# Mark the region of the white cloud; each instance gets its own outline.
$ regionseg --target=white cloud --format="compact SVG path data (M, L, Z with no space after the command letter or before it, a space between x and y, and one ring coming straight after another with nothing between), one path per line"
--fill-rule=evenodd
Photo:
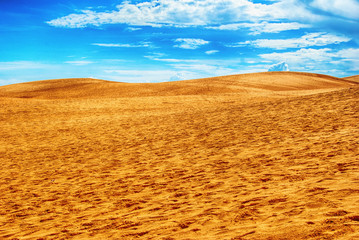
M142 28L134 27L130 27L126 28L126 30L131 32L136 31L142 30Z
M209 41L206 41L202 39L183 38L179 38L175 40L173 41L179 43L179 44L173 46L176 47L186 49L196 49L203 45L205 45L209 43Z
M234 74L238 73L238 70L232 68L221 64L220 63L216 64L206 63L201 64L201 63L194 64L182 63L178 63L174 64L171 64L171 66L178 70L183 71L188 71L194 73L192 74L193 78L197 78L210 77L228 75Z
M259 55L262 59L267 60L273 63L281 62L285 62L291 66L291 71L300 71L320 73L326 74L330 74L329 71L335 69L341 69L343 66L333 65L330 62L335 58L336 54L332 49L328 48L324 48L322 49L302 49L295 51L264 54Z
M151 60L164 62L171 63L175 63L184 62L189 63L200 62L201 60L188 59L184 59L166 58L162 58L167 55L166 54L160 53L152 53L152 55L144 56L144 57L149 59Z
M311 26L307 24L302 24L295 22L291 22L269 23L265 21L263 21L265 22L255 23L239 23L227 24L216 27L207 27L207 29L224 30L236 30L244 28L248 28L251 32L250 36L251 35L257 35L263 33L278 33L283 31L292 30L297 30L303 28L308 28Z
M170 78L170 81L173 81L186 80L186 77L184 73L182 72L178 72Z
M92 45L104 47L115 47L126 48L130 48L147 47L152 47L152 44L149 42L139 42L141 43L133 44L128 44L112 43L93 43Z
M218 50L211 50L204 52L208 55L210 55L220 52Z
M247 60L239 58L231 59L218 59L214 60L192 59L169 59L157 57L152 58L152 60L164 62L173 69L173 73L167 76L175 76L178 72L183 73L186 79L190 79L228 75L253 72L260 72L267 71L269 68L278 63L283 63L281 70L285 70L287 69L286 65L289 65L291 70L296 71L309 71L321 73L344 75L342 70L356 72L354 71L359 71L359 48L353 48L338 50L327 48L318 49L310 48L304 48L299 50L284 52L276 52L265 54L260 54L258 59L247 59Z
M49 65L43 63L30 61L15 61L11 62L0 62L0 70L11 70L28 69L39 69L48 67Z
M353 49L355 48L351 48L347 49L344 49L337 52L337 56L344 59L349 60L359 60L359 48Z
M314 46L323 46L331 44L338 44L343 42L347 42L352 39L347 37L328 33L310 33L299 38L281 39L259 39L252 41L240 42L236 44L227 46L234 47L241 47L249 45L259 48L287 49L288 48L302 48Z
M149 58L152 60L164 62L171 63L177 63L182 62L193 63L198 62L201 60L196 60L180 59L170 59L166 58L168 59L164 58Z
M276 53L264 54L258 55L263 59L273 62L284 61L291 66L291 70L296 71L307 71L320 73L334 75L348 75L347 72L353 72L353 74L358 74L355 72L359 71L359 49L345 49L337 51L329 48L325 48L323 49L301 49L297 51L289 52Z
M358 72L359 70L359 48L355 49L351 48L347 49L344 49L337 52L336 55L339 58L341 58L341 61L339 61L339 64L346 64L346 70Z
M86 65L94 63L95 62L89 61L66 61L65 63L74 65L83 66L81 65Z
M323 11L345 18L347 18L355 20L359 20L359 1L355 0L314 0L310 5Z
M127 24L133 26L151 26L155 27L168 26L182 27L195 26L202 26L221 25L227 23L270 21L284 19L316 19L315 15L308 11L305 5L299 1L295 0L290 0L274 2L269 2L269 4L254 3L249 0L197 0L199 1L185 0L181 1L175 0L152 0L148 2L134 3L126 1L117 6L117 10L99 12L91 10L85 10L80 13L75 13L62 17L48 21L49 25L57 27L76 28L82 28L90 26L100 26L106 24Z
M292 52L275 53L265 54L260 54L259 56L264 59L271 60L275 59L277 61L284 61L290 63L300 63L304 64L307 62L311 62L330 61L334 56L335 58L335 54L333 54L332 49L326 48L322 49L302 49Z
M279 71L289 71L289 67L288 64L285 63L285 62L282 62L275 64L271 66L270 67L268 70L268 72Z

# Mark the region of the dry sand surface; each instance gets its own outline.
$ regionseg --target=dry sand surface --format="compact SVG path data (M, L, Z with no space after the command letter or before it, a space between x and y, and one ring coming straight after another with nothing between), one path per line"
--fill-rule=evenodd
M33 82L0 87L0 158L2 166L0 172L0 239L229 239L359 239L359 87L353 79L340 79L322 75L295 73L261 73L167 83L145 84L117 83L91 79L71 79Z

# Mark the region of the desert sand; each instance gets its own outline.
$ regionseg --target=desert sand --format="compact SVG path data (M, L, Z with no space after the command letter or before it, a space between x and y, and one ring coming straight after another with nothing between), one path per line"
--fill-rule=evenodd
M93 79L60 79L17 84L0 87L0 158L2 166L0 172L0 239L161 239L165 240L196 239L226 239L230 240L249 239L359 239L359 82L357 76L343 79L323 75L291 72L274 72L226 76L222 77L163 83L141 84L119 83Z

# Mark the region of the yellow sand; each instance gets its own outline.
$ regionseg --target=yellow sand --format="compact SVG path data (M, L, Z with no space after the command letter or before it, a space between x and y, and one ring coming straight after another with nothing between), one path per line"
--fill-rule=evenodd
M261 73L165 83L147 84L117 83L91 79L67 79L18 84L0 87L0 194L0 239L245 239L359 239L359 88L355 82L317 74L287 73Z

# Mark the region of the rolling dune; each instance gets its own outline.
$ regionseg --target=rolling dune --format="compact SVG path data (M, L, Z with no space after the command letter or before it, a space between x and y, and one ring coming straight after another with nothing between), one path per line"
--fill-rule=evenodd
M0 158L2 165L0 172L0 239L222 239L234 240L245 239L359 239L359 87L354 78L341 79L317 74L271 72L162 83L144 84L119 83L92 79L68 79L31 82L0 87Z
M337 89L347 87L356 83L348 80L323 75L306 73L286 72L271 72L269 73L262 73L235 75L220 77L193 80L161 83L122 83L93 79L68 79L48 80L24 83L5 86L0 88L0 96L24 98L60 99L79 98L107 98L130 97L167 96L192 95L218 95L240 93L245 97L262 96L273 97L275 92L279 95L295 91L305 91L322 92L331 89Z

